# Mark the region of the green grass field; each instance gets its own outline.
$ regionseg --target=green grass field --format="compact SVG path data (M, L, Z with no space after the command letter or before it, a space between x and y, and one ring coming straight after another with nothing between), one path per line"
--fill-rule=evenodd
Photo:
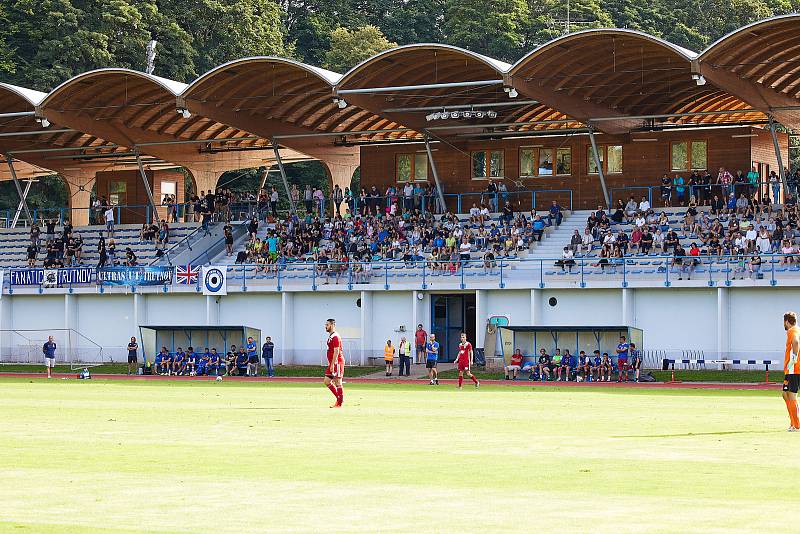
M795 475L800 467L800 434L786 433L788 421L779 391L740 391L501 387L457 390L452 386L359 384L347 386L345 409L329 410L332 395L320 385L271 383L0 379L4 409L0 448L0 531L48 533L53 532L484 532L778 532L792 524L797 500Z

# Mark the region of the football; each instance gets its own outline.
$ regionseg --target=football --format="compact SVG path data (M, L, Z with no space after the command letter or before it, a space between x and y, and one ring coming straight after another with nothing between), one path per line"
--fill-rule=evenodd
M223 380L223 377L221 376L217 376L216 379L217 383L218 382Z

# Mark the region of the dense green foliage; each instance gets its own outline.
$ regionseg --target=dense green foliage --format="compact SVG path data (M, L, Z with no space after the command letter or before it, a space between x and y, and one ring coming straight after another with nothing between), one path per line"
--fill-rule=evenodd
M225 61L253 55L281 55L344 72L374 54L392 46L423 42L440 42L459 46L512 63L541 44L568 31L602 27L622 27L644 31L698 52L723 35L748 23L776 14L800 11L800 0L282 0L7 0L0 4L0 80L47 92L77 73L101 67L124 67L145 70L145 48L150 39L158 40L155 74L187 83ZM321 170L305 164L291 166L300 186L306 183L324 184ZM236 189L254 186L258 172L252 169L236 181ZM793 149L792 167L800 165L800 149ZM0 208L16 204L16 194L12 191L9 202L0 203Z
M145 69L145 44L152 38L159 40L155 74L186 82L224 62L249 55L284 55L344 72L373 53L400 43L439 42L452 44L507 61L514 61L542 43L566 32L569 8L569 30L613 26L642 30L698 52L726 33L754 21L773 15L800 10L800 0L347 0L197 0L190 2L175 0L11 0L0 5L0 75L4 81L47 91L76 73L94 68L114 66Z

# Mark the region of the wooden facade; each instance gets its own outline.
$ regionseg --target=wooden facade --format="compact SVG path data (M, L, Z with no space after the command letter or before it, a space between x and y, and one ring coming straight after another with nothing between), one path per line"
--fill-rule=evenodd
M603 203L603 194L598 174L589 174L591 151L590 139L585 133L496 140L477 140L432 144L434 160L445 194L486 191L487 179L472 178L472 153L476 151L503 151L503 180L510 192L520 189L541 190L567 189L573 191L573 208L578 209L591 209ZM770 170L778 170L770 131L757 127L743 126L722 128L701 128L655 132L647 132L618 136L595 134L601 152L605 146L622 146L622 172L606 172L605 179L613 198L626 198L631 194L642 195L644 190L621 190L634 186L657 186L664 174L680 174L687 180L690 171L676 172L671 169L672 145L678 143L706 142L706 166L715 177L720 167L724 167L734 174L740 169L746 174L753 164L757 164L764 179ZM397 161L401 154L425 153L421 143L383 146L362 146L361 151L361 185L368 188L375 184L382 194L390 184L398 185ZM527 148L547 149L570 148L572 172L559 176L520 177L520 151ZM567 207L568 194L539 194L536 208L545 210L551 199L556 198ZM788 163L788 135L778 134L784 165ZM462 210L466 211L473 201L478 201L480 196L464 196ZM530 195L520 195L521 209L530 209ZM448 198L448 207L455 210L455 201ZM428 168L428 181L433 184L432 173Z

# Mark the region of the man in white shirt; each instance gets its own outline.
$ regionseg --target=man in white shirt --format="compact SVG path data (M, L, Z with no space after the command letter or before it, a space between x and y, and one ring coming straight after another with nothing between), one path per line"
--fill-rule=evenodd
M747 248L748 252L752 251L755 247L755 243L757 238L757 233L752 223L751 223L745 235L747 242Z
M114 221L115 223L114 215L114 207L110 207L105 211L104 216L105 220L108 234L109 237L113 237L114 233Z
M649 202L646 197L642 197L642 199L640 203L639 204L639 211L643 213L646 213L650 208L651 207Z

